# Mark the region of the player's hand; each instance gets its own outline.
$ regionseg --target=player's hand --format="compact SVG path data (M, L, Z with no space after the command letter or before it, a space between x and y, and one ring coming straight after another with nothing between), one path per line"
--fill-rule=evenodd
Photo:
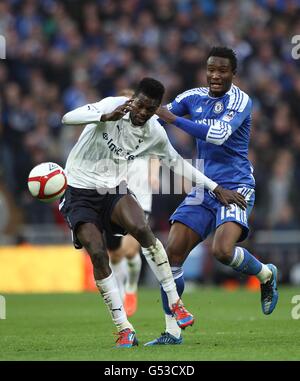
M168 123L173 123L177 117L172 113L165 107L159 107L156 113L159 117L159 118Z
M231 204L235 204L244 210L247 208L247 203L243 195L235 191L225 189L218 185L213 192L216 196L219 201L224 205L228 207Z
M131 100L126 101L123 105L119 106L113 111L110 113L104 114L102 115L100 120L103 122L110 121L116 121L120 119L129 112L133 110L133 99L129 99Z

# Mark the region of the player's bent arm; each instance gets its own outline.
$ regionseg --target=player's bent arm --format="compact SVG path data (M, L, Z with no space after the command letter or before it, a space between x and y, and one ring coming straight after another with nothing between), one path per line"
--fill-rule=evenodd
M213 192L218 200L224 205L227 206L231 203L235 203L244 210L247 206L247 203L242 195L235 191L224 189L219 185L215 182L206 176L194 167L181 157L171 144L167 137L167 133L163 130L161 142L157 146L156 155L163 159L165 164L174 171L177 175L183 176L191 182L195 182L198 186L203 187Z
M208 125L203 121L198 121L198 123L193 122L187 119L181 117L177 117L173 124L175 125L184 131L195 137L210 143L217 145L221 145L229 138L232 133L232 127L229 123L220 121L221 120L215 120L212 125Z
M166 140L164 145L159 156L164 160L164 164L174 171L174 173L178 175L183 176L190 181L195 183L199 186L202 186L209 190L213 191L217 188L218 184L206 176L202 173L181 157L168 140Z
M102 113L100 109L93 104L87 104L65 114L62 119L62 123L68 125L78 125L92 123L99 123Z
M190 135L200 139L217 145L221 145L228 139L232 132L231 124L215 120L213 125L209 125L202 121L201 120L196 123L192 121L182 117L178 117L169 111L161 108L158 113L159 117L169 123L173 124Z
M99 102L82 106L76 109L65 114L62 119L62 123L68 125L79 125L93 123L100 123L100 120L104 122L110 120L109 117L120 105L125 104L127 98L123 97L107 97Z

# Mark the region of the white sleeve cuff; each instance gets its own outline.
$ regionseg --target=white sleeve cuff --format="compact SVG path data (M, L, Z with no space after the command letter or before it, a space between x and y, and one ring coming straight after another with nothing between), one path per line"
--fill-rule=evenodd
M209 129L206 137L206 141L213 144L218 145L222 145L229 137L232 133L232 129L230 125L230 124L224 122L218 121L217 121L212 125L211 125Z

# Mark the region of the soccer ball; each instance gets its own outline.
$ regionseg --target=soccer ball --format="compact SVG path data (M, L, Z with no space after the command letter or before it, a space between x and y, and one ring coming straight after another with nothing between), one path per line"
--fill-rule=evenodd
M51 202L60 198L64 193L67 186L67 180L65 174L63 170L58 164L51 162L45 162L47 163L42 163L34 167L29 174L28 181L28 187L30 192L32 196L44 202Z

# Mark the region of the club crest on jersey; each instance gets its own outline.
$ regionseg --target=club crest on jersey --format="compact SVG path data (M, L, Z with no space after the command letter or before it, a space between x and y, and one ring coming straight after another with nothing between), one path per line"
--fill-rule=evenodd
M234 112L236 111L231 110L227 112L223 117L223 121L230 122L234 117L236 113Z
M215 103L214 110L213 108L214 113L217 113L218 114L222 112L224 108L223 103L220 101L219 101Z

